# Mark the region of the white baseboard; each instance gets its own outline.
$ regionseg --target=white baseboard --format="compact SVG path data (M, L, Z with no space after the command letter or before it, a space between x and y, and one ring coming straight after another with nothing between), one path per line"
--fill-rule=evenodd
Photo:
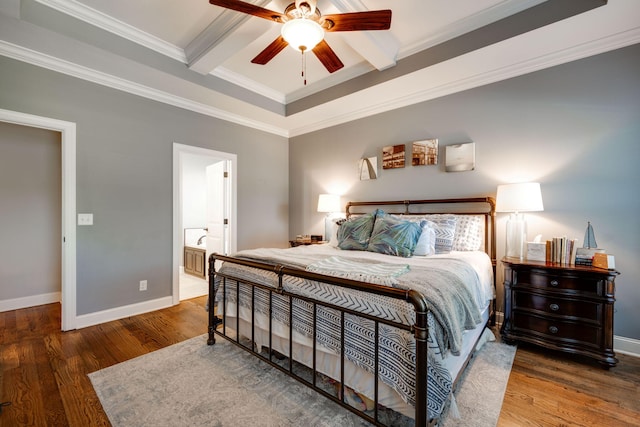
M158 310L169 307L173 305L173 300L172 296L168 296L162 298L124 306L93 313L77 316L76 325L78 329L120 319L145 313Z
M15 310L25 308L41 305L60 302L61 300L61 292L53 292L55 293L50 293L18 298L6 300L0 300L0 312Z
M640 357L640 340L624 337L614 335L614 352L629 355L635 357ZM504 312L496 312L496 323L500 328L504 319Z
M636 357L640 357L640 340L624 337L618 336L614 336L614 352L624 354Z

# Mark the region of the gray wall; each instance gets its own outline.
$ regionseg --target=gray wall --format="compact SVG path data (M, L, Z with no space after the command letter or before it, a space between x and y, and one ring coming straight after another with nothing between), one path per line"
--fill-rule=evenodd
M0 300L7 300L37 295L43 295L61 292L61 169L61 135L57 132L0 122Z
M640 190L640 44L630 47L386 113L290 139L290 236L303 233L323 233L323 214L315 213L318 193L333 192L343 195L342 201L456 197L495 195L497 184L511 182L536 181L541 182L545 211L528 214L530 235L542 234L544 239L564 235L578 238L581 245L588 220L593 224L598 245L615 255L618 271L615 335L640 339L640 289L637 285L640 269L636 256L640 251ZM377 155L379 163L383 145L405 144L428 138L438 138L440 146L438 165L381 171L378 180L359 181L356 166L357 159ZM476 170L469 172L446 173L444 169L444 146L465 142L476 142ZM498 256L504 253L505 214L498 214ZM498 281L499 306L502 306L502 272L499 268Z
M288 140L283 138L124 93L6 58L0 56L0 108L77 123L77 212L94 213L94 226L77 227L77 314L81 315L170 295L172 288L172 144L175 142L238 154L238 249L260 246L285 246L288 238ZM148 292L138 292L139 280L148 280Z

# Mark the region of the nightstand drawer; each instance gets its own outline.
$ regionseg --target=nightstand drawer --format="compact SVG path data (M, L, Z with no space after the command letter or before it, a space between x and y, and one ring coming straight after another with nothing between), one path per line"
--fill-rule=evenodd
M515 292L513 296L513 310L534 310L546 314L552 314L558 316L595 322L599 322L601 317L602 305L596 302L559 298L525 292Z
M520 286L529 286L544 289L554 289L594 294L595 295L602 295L603 291L603 286L602 281L598 278L553 274L546 273L533 269L531 270L523 270L517 272L517 284Z
M518 312L513 312L513 331L517 333L520 332L529 335L536 335L541 336L548 340L559 341L567 343L585 344L589 346L598 347L601 340L601 328L583 323L564 322L522 313Z

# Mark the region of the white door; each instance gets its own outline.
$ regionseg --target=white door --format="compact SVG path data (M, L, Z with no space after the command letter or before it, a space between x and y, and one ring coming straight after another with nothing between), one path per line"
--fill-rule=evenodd
M229 186L230 181L229 176L229 161L225 161L218 162L207 167L206 173L207 177L207 212L206 265L208 273L208 261L210 253L216 253L224 255L228 255L229 251L229 193L230 195Z

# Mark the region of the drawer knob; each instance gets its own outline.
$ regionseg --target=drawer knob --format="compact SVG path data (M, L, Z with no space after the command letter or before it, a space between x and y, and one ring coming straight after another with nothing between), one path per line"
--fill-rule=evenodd
M552 285L550 286L557 287L559 283L558 280L554 279L553 280L552 279L550 283Z
M552 334L554 334L558 333L558 328L555 326L551 326L550 325L549 330Z
M549 308L553 311L558 311L560 307L558 306L560 305L553 303L555 304L550 304Z

